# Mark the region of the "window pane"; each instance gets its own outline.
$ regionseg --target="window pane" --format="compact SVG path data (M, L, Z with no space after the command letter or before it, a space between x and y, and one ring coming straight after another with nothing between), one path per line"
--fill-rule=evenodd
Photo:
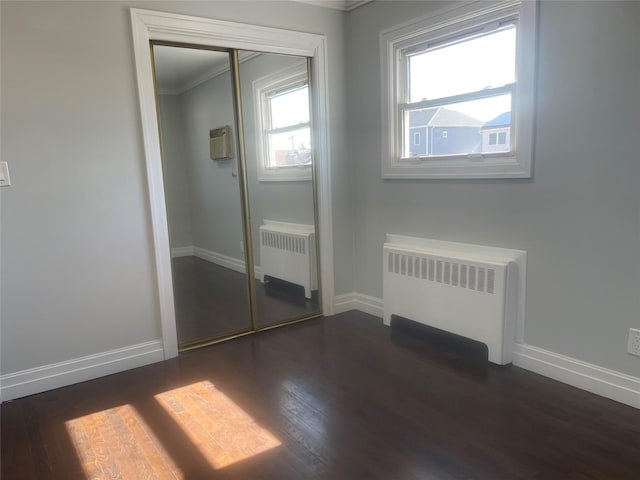
M461 155L473 153L500 152L510 151L511 107L511 94L430 108L412 110L405 112L405 131L408 138L416 139L416 134L420 134L421 141L417 144L413 142L405 142L403 157L455 155ZM505 139L501 144L496 140Z
M510 126L503 124L507 122L493 122L497 124L486 128L483 130L483 143L482 152L486 153L495 152L506 152L510 150ZM502 123L502 125L498 125L497 123Z
M309 126L297 130L272 134L268 134L269 150L269 167L273 167L299 165L311 165L311 153L310 130Z
M304 86L278 94L269 97L269 104L271 119L271 129L280 128L309 122L309 108L308 87Z
M408 57L409 78L409 103L434 99L497 87L515 82L515 62L516 30L515 25L507 28L482 36L425 51Z

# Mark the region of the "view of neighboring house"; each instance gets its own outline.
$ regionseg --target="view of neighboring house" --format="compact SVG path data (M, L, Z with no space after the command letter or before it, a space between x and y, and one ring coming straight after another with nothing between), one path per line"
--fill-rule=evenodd
M429 156L463 154L476 151L481 143L480 129L483 125L482 121L456 111L439 107L410 111L410 148L411 156Z
M505 112L484 124L481 129L482 141L482 152L506 152L510 150L510 146L511 112Z
M510 150L511 112L505 112L485 123L472 117L456 111L441 107L418 110L410 112L410 135L409 139L411 156L431 156L465 154L476 152L506 152Z

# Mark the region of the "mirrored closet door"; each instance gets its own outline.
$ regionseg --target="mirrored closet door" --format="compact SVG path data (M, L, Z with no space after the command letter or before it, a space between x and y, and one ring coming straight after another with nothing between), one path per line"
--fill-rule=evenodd
M256 320L259 327L267 326L302 318L319 310L316 230L313 179L313 159L311 147L311 117L307 58L301 57L250 52L239 52L249 61L241 61L239 68L242 108L244 119L245 144L253 252L257 282L256 295Z
M181 350L320 315L316 223L311 140L312 118L309 97L307 58L254 52L204 49L181 45L152 44L170 245L178 343Z

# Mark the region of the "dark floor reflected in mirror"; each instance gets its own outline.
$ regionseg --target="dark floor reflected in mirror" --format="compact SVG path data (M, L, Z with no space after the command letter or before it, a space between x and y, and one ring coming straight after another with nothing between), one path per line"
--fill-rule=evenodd
M174 295L178 341L180 346L208 339L249 330L249 307L247 299L245 275L194 256L186 256L172 259L174 282Z
M311 292L311 298L306 298L304 287L275 278L267 277L265 282L256 281L257 298L256 298L258 310L262 312L259 317L259 326L269 325L305 315L315 313L319 311L318 290Z
M176 318L179 345L184 345L249 330L245 320L249 316L246 292L246 283L244 274L194 256L173 258L174 291ZM295 318L318 311L319 305L317 291L312 292L312 299L306 299L304 287L267 276L264 283L256 279L256 301L258 308L265 314L260 316L258 327L279 323L284 319Z

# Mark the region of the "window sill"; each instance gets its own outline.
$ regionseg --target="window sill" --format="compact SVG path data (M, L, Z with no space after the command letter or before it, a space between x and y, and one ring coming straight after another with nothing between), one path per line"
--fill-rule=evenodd
M448 158L439 157L407 159L383 164L382 173L382 179L468 179L513 178L531 178L530 162L519 160L514 156L468 158L464 157Z
M312 178L311 166L307 166L293 167L283 167L275 169L261 169L258 173L258 182L310 182Z

